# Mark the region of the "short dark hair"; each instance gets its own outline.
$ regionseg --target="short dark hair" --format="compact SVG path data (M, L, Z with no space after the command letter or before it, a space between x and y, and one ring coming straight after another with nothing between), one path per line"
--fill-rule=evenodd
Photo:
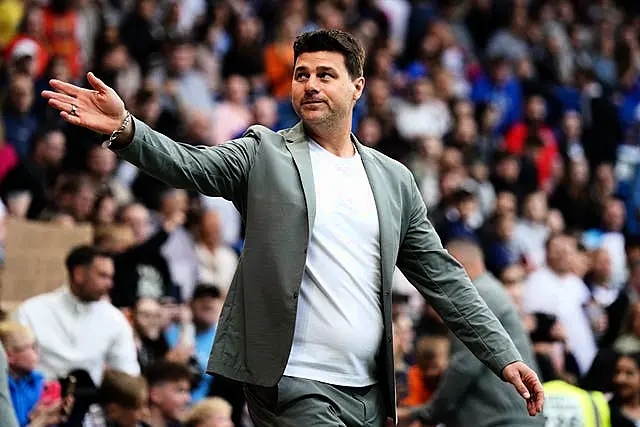
M354 79L363 76L365 57L365 52L361 43L352 35L346 32L335 29L322 29L314 31L302 33L296 39L293 46L294 52L294 64L302 53L307 53L325 51L341 53L344 57L345 65L351 78Z
M209 284L199 283L195 288L192 295L192 300L196 300L196 299L208 297L209 298L217 299L221 297L221 291L219 287L213 284Z
M121 371L110 370L106 370L98 393L100 402L104 405L113 403L126 408L134 409L144 404L144 395L147 388L146 380L141 376L133 376Z
M150 388L168 383L171 383L185 380L190 383L193 379L193 374L188 365L181 363L164 360L160 360L149 365L144 371L144 375Z
M69 275L71 275L75 268L81 266L88 266L92 264L95 258L102 257L112 258L108 252L96 247L87 245L81 245L73 248L67 256L65 263Z

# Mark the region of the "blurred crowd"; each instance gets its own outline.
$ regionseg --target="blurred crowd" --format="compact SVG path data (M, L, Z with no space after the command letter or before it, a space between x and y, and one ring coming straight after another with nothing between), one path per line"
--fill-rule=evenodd
M640 2L627 0L0 0L0 216L56 223L63 227L92 224L94 246L76 248L67 259L68 282L59 289L24 302L0 330L13 377L14 408L22 426L43 413L41 393L51 379L66 383L71 372L81 388L94 390L94 400L76 403L73 415L89 427L113 419L124 427L143 419L152 426L248 426L241 386L204 374L220 310L242 250L243 228L238 213L229 201L171 188L122 161L100 145L106 136L67 126L39 95L52 77L86 86L85 72L90 70L119 93L132 113L158 131L187 144L214 146L239 136L253 123L279 130L298 122L289 102L294 38L301 32L322 27L352 31L367 48L366 91L356 107L353 131L360 141L407 165L413 173L443 244L453 239L470 239L482 248L487 269L504 285L516 305L536 351L543 381L560 378L570 384L607 393L629 419L640 424L640 228ZM427 403L448 363L448 339L439 317L397 272L394 321L399 405L412 406Z

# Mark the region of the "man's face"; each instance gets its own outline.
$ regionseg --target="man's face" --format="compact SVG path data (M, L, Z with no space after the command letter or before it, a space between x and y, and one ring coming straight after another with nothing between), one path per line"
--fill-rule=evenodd
M21 372L28 373L34 370L39 360L39 353L35 338L32 334L21 334L13 336L11 344L7 346L6 350L8 363L11 369Z
M352 80L348 73L343 55L336 52L321 51L301 54L296 61L292 84L292 104L298 116L308 124L319 124L328 123L350 117L353 107L362 94L364 87L364 77L359 77Z
M161 329L162 319L162 307L155 299L149 298L142 298L137 303L135 309L135 317L134 322L138 333L145 337L153 340L158 339L162 331Z
M48 166L57 167L63 159L65 154L66 143L66 139L63 133L59 131L54 131L46 136L46 142L43 142L43 157Z
M506 268L501 275L501 281L503 284L507 293L511 298L518 309L521 309L523 286L523 282L525 278L525 269L519 265L515 264Z
M82 300L88 302L98 301L108 295L113 283L114 269L114 265L112 259L107 257L96 257L91 265L85 267L81 266L76 268L74 272L75 290L77 297Z
M183 420L187 411L191 397L189 380L182 380L160 384L153 387L150 392L152 405L159 409L162 414L166 419L178 421Z
M34 93L33 82L25 76L21 76L14 79L9 91L10 99L15 109L20 113L27 113L30 109L34 100Z
M222 303L221 299L213 298L209 296L204 297L204 296L194 300L192 303L193 322L205 328L213 327L218 321L222 307Z
M571 260L574 255L575 249L570 238L565 236L561 236L553 239L549 244L547 254L547 263L552 270L559 274L564 274L569 272L571 267Z

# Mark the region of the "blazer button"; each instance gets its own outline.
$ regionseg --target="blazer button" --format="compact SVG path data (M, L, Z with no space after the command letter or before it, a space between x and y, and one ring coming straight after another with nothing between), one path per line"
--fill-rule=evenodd
M390 290L386 290L385 293L386 296L388 296L392 293L391 292Z
M293 294L293 299L297 299L299 294L298 291L294 291Z

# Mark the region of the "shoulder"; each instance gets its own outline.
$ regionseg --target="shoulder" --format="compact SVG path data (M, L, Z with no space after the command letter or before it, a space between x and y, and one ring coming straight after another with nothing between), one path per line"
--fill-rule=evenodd
M96 304L95 309L96 314L106 321L113 322L112 326L123 327L129 328L130 326L129 322L124 314L117 308L108 301L101 301L94 303Z
M391 178L397 180L405 185L410 185L415 182L414 175L406 165L384 154L373 148L360 144L361 149L364 154L369 157Z
M30 298L26 300L21 304L17 307L17 313L24 315L28 315L32 313L37 312L41 313L43 309L51 308L56 302L59 296L59 291L53 291L47 293L41 294Z

